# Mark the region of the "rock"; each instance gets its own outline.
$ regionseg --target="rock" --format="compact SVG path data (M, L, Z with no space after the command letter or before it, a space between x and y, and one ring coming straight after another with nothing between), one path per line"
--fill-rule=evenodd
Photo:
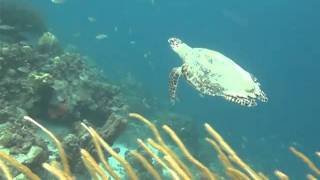
M28 160L27 158L24 163L27 164L41 164L36 162L40 160L41 162L43 151L44 150L40 147L36 146L32 146L26 156L27 156Z
M109 143L109 144L113 144L113 143L118 136L125 130L127 124L127 120L124 116L113 113L113 114L110 115L106 122L102 127L97 129L99 133L105 141Z
M29 179L25 176L27 175L25 175L21 173L22 174L20 174L15 177L14 176L14 180L27 180Z
M10 49L8 47L4 47L1 49L1 53L5 56L6 56L10 53Z
M12 132L11 132L8 130L12 124L8 122L1 124L0 127L0 146L1 146L5 147L9 145L10 143L14 138Z

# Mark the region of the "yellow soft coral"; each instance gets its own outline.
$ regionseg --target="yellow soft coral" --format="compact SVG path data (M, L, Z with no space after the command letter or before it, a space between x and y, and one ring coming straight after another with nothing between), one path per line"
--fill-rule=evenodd
M141 139L137 139L138 143L156 162L160 164L163 169L168 172L171 177L175 180L186 179L195 179L195 175L191 173L190 167L185 164L176 153L169 147L161 136L159 131L153 123L144 117L132 112L129 116L142 122L154 133L155 140L149 138L145 144ZM230 179L239 180L247 180L251 179L258 180L264 180L268 179L265 175L253 169L250 165L243 161L231 147L212 126L206 123L204 126L211 137L205 139L216 151L219 159L225 169L225 173ZM110 176L115 179L120 179L119 175L115 173L104 157L102 148L109 153L114 158L119 161L126 171L129 178L135 180L139 179L132 165L126 160L121 157L112 149L108 143L104 141L96 131L92 128L82 124L83 127L88 131L92 138L100 160L104 166L103 170L87 150L81 149L81 157L84 163L91 175L93 179L103 179L107 180ZM71 180L75 179L70 170L67 158L61 143L51 132L29 117L25 117L26 120L36 125L50 136L54 141L58 148L63 167L61 170L56 162L46 163L42 164L45 169L61 180ZM193 157L187 148L173 130L168 126L164 124L163 129L173 140L178 146L187 159L200 170L199 173L206 179L215 180L223 177L210 169ZM7 167L6 163L16 168L32 180L41 179L27 167L21 164L9 155L0 151L0 169L3 175L8 179L12 180L12 175ZM145 157L136 151L131 151L131 155L137 159L142 164L153 179L161 179L160 173L149 163ZM319 168L304 154L290 146L290 150L305 163L306 163L315 174L319 176L320 174ZM286 180L290 178L287 175L279 170L275 170L275 175L281 180ZM163 154L163 156L156 155L149 146L153 147ZM314 175L308 174L307 179L317 179ZM104 169L109 173L104 175ZM319 152L315 153L319 156Z

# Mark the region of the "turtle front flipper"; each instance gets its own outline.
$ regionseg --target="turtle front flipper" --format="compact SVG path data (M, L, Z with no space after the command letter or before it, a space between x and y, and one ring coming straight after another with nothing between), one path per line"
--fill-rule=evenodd
M176 100L176 93L179 77L180 77L182 72L182 68L180 67L176 67L172 69L169 76L169 94L171 103L174 104Z

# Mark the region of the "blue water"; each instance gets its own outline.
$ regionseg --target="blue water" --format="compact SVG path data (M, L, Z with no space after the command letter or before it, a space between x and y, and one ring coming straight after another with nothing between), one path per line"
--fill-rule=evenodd
M319 141L320 133L319 129L320 125L320 88L319 84L320 58L319 44L320 40L320 10L320 1L316 0L299 1L295 0L276 0L260 1L246 0L242 1L234 0L223 1L205 0L155 0L153 5L151 0L67 0L65 4L56 5L47 0L32 0L33 4L41 10L49 24L50 29L62 42L66 47L70 44L74 45L82 55L87 55L96 61L100 68L105 71L108 77L115 81L123 79L129 72L142 84L147 96L159 99L160 103L172 111L182 113L198 120L200 129L204 121L209 121L245 159L258 169L269 174L276 168L283 170L294 179L299 179L309 172L307 168L288 151L288 146L293 145L315 159L314 152L320 149ZM262 88L269 97L269 102L261 104L253 108L247 108L227 102L221 98L215 97L202 97L182 80L177 90L180 101L173 107L169 107L168 88L168 76L170 69L181 64L179 59L168 46L167 39L172 36L179 37L193 47L203 47L217 50L230 57L247 70L256 76L262 84ZM95 35L103 32L108 35L107 39L97 41ZM94 23L87 21L89 16L97 19ZM144 53L151 53L148 57L144 59ZM77 38L74 34L80 34Z

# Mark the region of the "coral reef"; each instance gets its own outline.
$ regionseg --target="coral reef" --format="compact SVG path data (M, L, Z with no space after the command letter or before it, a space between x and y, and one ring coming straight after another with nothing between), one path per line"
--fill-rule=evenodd
M19 114L23 114L15 117L20 117L26 113L21 111L27 111L30 115L47 119L63 121L75 121L81 119L93 119L103 124L105 120L114 112L123 110L124 105L121 101L119 87L107 83L106 78L97 72L98 70L87 65L86 59L77 54L63 52L54 55L46 53L39 52L39 47L34 48L26 43L19 43L11 44L0 42L0 87L1 93L0 97L1 109L0 116L8 119L6 111L16 111L11 113L12 115ZM50 46L51 51L56 51L51 48L58 48L58 46Z
M95 155L95 150L88 134L78 127L80 120L84 120L93 127L102 127L96 128L104 140L112 144L116 138L124 129L127 121L123 114L127 114L127 106L124 102L119 87L109 83L105 76L100 73L95 67L89 66L88 59L74 53L64 52L59 45L57 38L52 33L45 33L43 37L49 38L39 40L39 44L34 47L26 42L12 43L0 42L0 130L0 150L7 152L18 160L18 162L26 165L37 173L41 163L48 161L48 159L59 159L56 151L51 148L52 144L44 138L37 135L34 127L21 120L23 116L29 115L45 121L68 128L68 132L58 135L63 136L62 141L68 157L70 160L70 169L82 171L78 166L83 166L78 149L85 148L91 153ZM45 177L45 174L40 177Z
M139 153L142 151L132 151L127 155L136 160L134 165L127 160L117 154L111 147L93 128L82 123L81 125L90 135L94 143L94 147L99 157L95 158L85 149L80 149L80 156L89 173L93 179L108 179L111 177L114 179L121 179L128 178L133 180L142 179L144 175L148 174L145 179L154 179L159 180L163 178L180 179L188 180L195 179L222 179L247 180L251 179L260 180L265 180L269 179L266 175L253 169L250 165L243 161L231 147L212 126L206 123L204 126L210 137L205 140L210 144L216 152L221 164L224 168L222 172L208 168L194 157L189 151L174 131L168 125L163 125L162 128L171 138L179 148L182 153L180 155L175 151L165 142L156 126L147 119L140 115L132 112L129 116L142 122L147 125L154 135L155 140L148 137L147 144L140 139L136 140L145 154ZM24 119L36 125L46 133L53 139L59 150L61 164L55 161L50 163L46 162L42 164L42 167L59 179L68 180L72 180L76 178L71 172L68 159L62 146L60 141L48 130L34 120L29 117L24 117ZM40 179L39 176L32 172L29 168L18 162L12 157L0 151L0 170L4 171L3 176L10 180L13 177L10 170L4 162L14 167L30 179L35 180ZM320 170L306 155L290 146L290 151L309 166L314 175L307 174L307 179L316 179L320 174ZM126 173L125 175L121 174L111 167L103 151L107 151L115 159L122 165ZM290 178L287 175L279 170L275 170L275 176L281 180L287 180ZM181 159L183 154L189 163ZM144 171L137 169L141 167L144 168ZM198 170L192 169L193 165ZM100 166L98 160L102 163ZM155 149L158 150L155 154ZM137 165L139 162L140 166Z
M26 1L16 0L0 0L0 26L3 28L0 28L0 38L10 41L17 42L24 40L26 40L28 36L39 36L47 30L46 24L41 15L35 8L30 5L30 2Z
M28 124L26 124L21 121L14 121L12 122L8 121L0 125L0 151L8 153L15 158L18 162L28 166L36 172L40 172L39 166L43 163L48 159L49 153L47 146L44 140L36 136L36 129Z

